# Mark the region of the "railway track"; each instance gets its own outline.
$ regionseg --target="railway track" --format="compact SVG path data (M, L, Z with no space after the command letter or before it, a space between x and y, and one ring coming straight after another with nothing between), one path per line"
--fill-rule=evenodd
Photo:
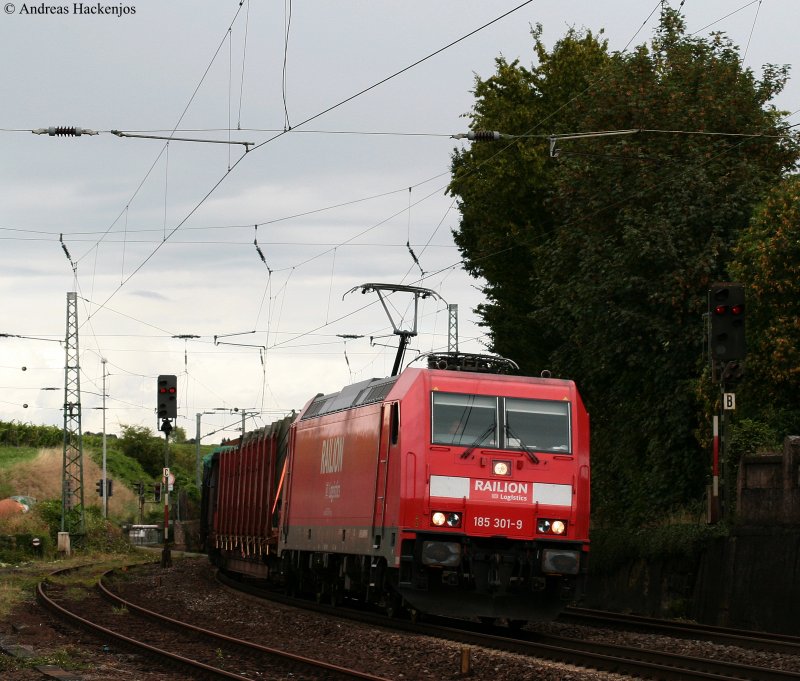
M504 628L493 628L489 634L479 626L462 621L438 619L434 622L414 622L361 611L310 603L267 592L222 576L221 581L227 586L260 598L266 598L367 624L398 629L412 634L437 637L469 646L477 646L552 661L638 677L671 681L800 681L800 673L759 666L684 655L632 646L624 646L578 639L538 634L526 631L512 632Z
M387 681L387 679L239 639L174 619L137 605L114 594L103 583L106 572L91 587L86 583L97 577L97 570L88 578L77 574L92 569L84 567L57 571L37 586L37 601L67 623L87 629L101 638L160 661L170 667L177 667L194 676L242 681L284 679L292 675L306 679L324 678L333 681Z
M695 623L656 619L648 617L581 608L569 608L559 617L559 621L591 626L606 627L618 626L637 631L644 631L682 638L698 638L720 644L738 646L763 651L800 656L800 637L788 635L767 633L720 627Z

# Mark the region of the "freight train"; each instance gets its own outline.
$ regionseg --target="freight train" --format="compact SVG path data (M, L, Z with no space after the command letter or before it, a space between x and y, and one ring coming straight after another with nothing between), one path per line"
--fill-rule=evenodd
M332 604L351 598L395 613L403 611L516 622L552 618L564 605L578 597L588 569L590 495L589 417L573 381L519 376L508 372L513 363L492 357L445 353L429 356L427 368L409 366L397 376L354 383L335 393L315 395L299 413L244 436L238 446L215 453L204 469L203 526L210 561L226 571L250 577L278 581L291 593L305 593Z

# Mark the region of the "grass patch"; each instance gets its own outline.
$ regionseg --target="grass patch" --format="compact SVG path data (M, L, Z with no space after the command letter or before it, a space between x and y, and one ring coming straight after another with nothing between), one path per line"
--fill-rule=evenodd
M36 585L40 580L34 577L26 577L15 576L10 578L0 581L0 618L7 617L15 605L33 594Z
M7 618L15 606L24 602L33 602L36 586L47 578L60 584L73 585L92 585L96 580L98 575L107 570L134 563L138 564L153 563L154 557L150 553L139 551L121 556L114 554L97 553L80 555L57 561L37 561L13 568L0 569L0 620ZM94 565L93 576L79 575L50 577L51 573L58 569L89 564ZM0 655L0 661L4 656Z
M48 665L56 666L69 671L83 671L91 669L91 665L86 663L80 662L67 648L63 648L46 655L27 658L16 658L4 655L0 655L0 671L6 672L15 671L20 671L26 669L33 669L39 666Z
M22 446L23 447L0 446L0 469L6 469L21 463L34 459L40 451L38 447Z

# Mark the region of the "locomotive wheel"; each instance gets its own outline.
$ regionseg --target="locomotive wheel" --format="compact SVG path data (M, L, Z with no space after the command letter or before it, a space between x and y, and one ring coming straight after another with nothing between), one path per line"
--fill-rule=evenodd
M285 591L288 597L295 598L299 595L298 581L295 575L290 573L285 576L285 581L284 585Z
M385 601L384 610L385 614L390 618L395 618L400 616L404 610L402 598L396 594L387 594Z
M333 583L328 593L328 600L329 604L333 607L337 607L342 604L342 600L343 601L341 588L338 583Z

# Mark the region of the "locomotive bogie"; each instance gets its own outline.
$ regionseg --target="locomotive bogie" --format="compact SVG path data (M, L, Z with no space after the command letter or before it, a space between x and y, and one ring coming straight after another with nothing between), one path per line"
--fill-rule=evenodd
M581 544L548 546L533 542L519 542L499 539L475 540L465 537L451 537L452 541L441 541L441 537L420 535L416 540L405 540L398 589L408 606L423 612L432 612L457 617L499 618L518 620L550 619L569 602L578 596L578 583L575 578L582 566ZM549 564L559 556L571 572L548 572Z

